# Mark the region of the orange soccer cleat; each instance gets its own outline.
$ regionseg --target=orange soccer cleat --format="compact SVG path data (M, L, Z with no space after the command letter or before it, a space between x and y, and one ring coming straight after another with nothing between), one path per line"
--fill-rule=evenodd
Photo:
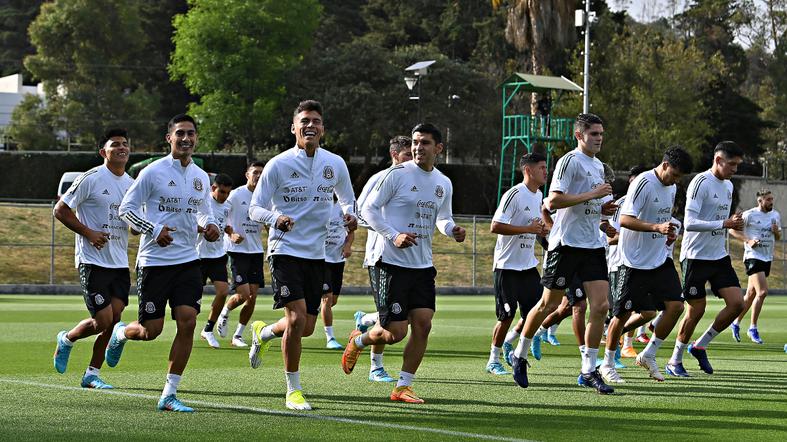
M362 351L355 343L355 338L363 334L358 330L353 330L350 334L348 343L344 350L341 361L341 363L343 370L346 374L351 374Z
M415 394L410 386L403 386L394 388L389 398L393 401L399 401L407 403L416 404L423 404L424 400L415 395Z

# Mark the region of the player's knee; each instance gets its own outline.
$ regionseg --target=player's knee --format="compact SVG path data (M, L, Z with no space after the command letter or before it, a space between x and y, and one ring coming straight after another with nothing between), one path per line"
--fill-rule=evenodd
M756 295L760 300L762 300L767 297L768 291L768 289L764 288L757 290Z
M303 337L307 337L312 335L315 329L315 322L307 322L304 326L302 335Z
M296 330L300 331L304 331L307 323L305 314L303 315L295 313L291 313L287 318L287 326L291 331Z
M92 326L97 333L101 333L111 328L114 324L110 315L106 317L98 317L94 318L92 322Z
M740 314L744 309L745 305L742 299L736 299L729 301L727 304L728 308L732 310L736 315Z
M402 329L383 330L382 337L383 340L386 345L390 345L395 344L403 340L407 335L407 329L406 328Z
M601 302L590 305L590 313L593 315L599 315L606 316L609 310L609 304L605 299Z
M191 332L196 328L197 321L196 316L189 316L185 318L180 318L176 320L178 331Z
M332 296L331 298L331 305L332 307L337 305L339 297L337 296Z
M658 314L654 311L644 311L640 312L640 314L645 321L648 322L654 320L657 315Z

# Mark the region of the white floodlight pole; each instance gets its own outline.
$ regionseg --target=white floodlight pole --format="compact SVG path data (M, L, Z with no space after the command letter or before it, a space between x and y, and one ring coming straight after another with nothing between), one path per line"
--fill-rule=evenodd
M589 100L590 66L590 49L591 45L590 40L590 31L591 25L595 20L595 13L590 11L590 4L591 0L584 0L585 4L585 11L579 10L575 11L575 27L584 27L584 35L585 39L584 50L584 64L583 95L583 113L588 113L590 105Z

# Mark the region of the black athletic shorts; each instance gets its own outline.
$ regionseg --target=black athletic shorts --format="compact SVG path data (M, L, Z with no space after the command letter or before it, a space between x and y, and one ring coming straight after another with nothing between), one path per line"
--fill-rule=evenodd
M655 269L638 269L620 265L618 272L618 276L611 306L613 316L619 317L628 312L634 311L638 312L647 311L664 310L666 301L683 301L682 291L678 274L671 259L666 259L664 263Z
M567 289L565 295L568 301L569 306L574 306L587 299L586 298L584 290L583 283L576 274L571 283Z
M260 288L264 287L264 275L263 271L264 265L264 253L250 253L228 252L230 259L230 266L232 273L232 290L234 290L239 286L246 284L256 284Z
M536 267L530 269L522 270L494 269L494 280L496 311L497 320L502 321L514 317L518 307L523 317L537 304L541 297L543 289L540 283L540 276Z
M706 282L710 282L713 293L719 297L719 290L729 287L736 287L740 288L740 284L737 275L734 270L729 255L717 260L686 259L681 263L683 276L683 294L686 300L693 299L700 299L706 296L705 286Z
M373 272L376 286L376 303L379 315L379 321L382 326L387 326L390 322L408 320L409 311L418 308L427 308L434 311L436 294L435 285L436 269L432 267L419 269L406 268L388 264L379 261L375 264Z
M192 306L199 314L200 310L203 290L202 275L199 259L186 263L162 266L137 267L137 284L139 303L138 322L165 317L165 305L169 302L172 318L174 319L174 308L181 305Z
M542 285L546 288L564 290L577 275L582 282L600 280L608 281L605 252L605 248L587 249L558 245L554 250L548 251L543 270L544 274L541 280Z
M271 286L274 293L274 301L273 308L278 310L294 300L305 299L307 314L317 315L320 307L325 274L325 261L321 259L308 259L295 257L287 255L272 255L268 258L271 274Z
M128 268L107 268L92 264L86 264L80 263L78 269L84 300L91 317L95 317L96 313L111 304L111 298L120 299L127 307L129 300L130 280L130 276Z
M749 276L762 272L764 272L766 277L768 277L770 273L771 265L771 261L764 261L752 258L744 260L744 266L746 270L746 274Z
M228 257L226 254L216 258L200 258L200 265L202 276L202 283L204 286L209 278L213 282L228 282L228 276L227 267Z
M343 283L343 275L345 264L345 262L333 263L325 262L325 273L323 287L323 294L331 293L335 297L340 295Z

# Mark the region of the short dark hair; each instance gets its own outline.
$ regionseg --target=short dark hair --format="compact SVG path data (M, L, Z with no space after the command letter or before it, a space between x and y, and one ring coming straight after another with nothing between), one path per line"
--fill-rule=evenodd
M744 153L742 149L735 142L731 141L720 141L714 149L714 155L718 152L722 153L725 159L729 159L737 157L743 157Z
M590 113L583 114L579 114L576 118L574 129L576 133L577 132L583 133L587 130L594 124L603 124L603 120L598 116L594 114Z
M214 183L215 185L220 186L226 186L231 187L233 186L233 182L232 178L228 175L224 173L219 173L219 174L215 176Z
M293 118L302 112L307 111L313 111L317 113L322 116L323 114L323 108L320 102L313 100L305 100L300 102L293 112Z
M265 163L261 161L256 160L249 163L246 170L247 170L253 167L263 167L264 169Z
M389 151L398 153L406 149L410 149L412 141L410 137L402 135L392 137L389 142Z
M419 123L412 129L411 134L418 132L420 133L431 134L436 144L442 143L442 136L440 130L434 125L430 123Z
M520 160L520 168L530 165L536 164L540 162L546 162L546 156L536 152L531 153L523 154Z
M124 137L128 142L128 136L126 130L121 128L111 128L106 131L101 138L99 148L103 148L107 141L114 137Z
M635 177L648 170L649 169L646 165L638 164L640 165L633 166L629 171L628 177L631 178L631 177Z
M680 170L684 174L690 173L693 169L693 162L691 157L680 145L676 145L668 148L665 152L662 161L667 163L671 166Z
M197 130L197 124L194 118L189 115L185 114L178 114L171 118L168 123L167 132L170 133L172 129L177 123L184 122L191 122L193 125L195 130Z
M762 188L756 192L756 196L757 198L766 196L772 193L770 189L764 188Z

